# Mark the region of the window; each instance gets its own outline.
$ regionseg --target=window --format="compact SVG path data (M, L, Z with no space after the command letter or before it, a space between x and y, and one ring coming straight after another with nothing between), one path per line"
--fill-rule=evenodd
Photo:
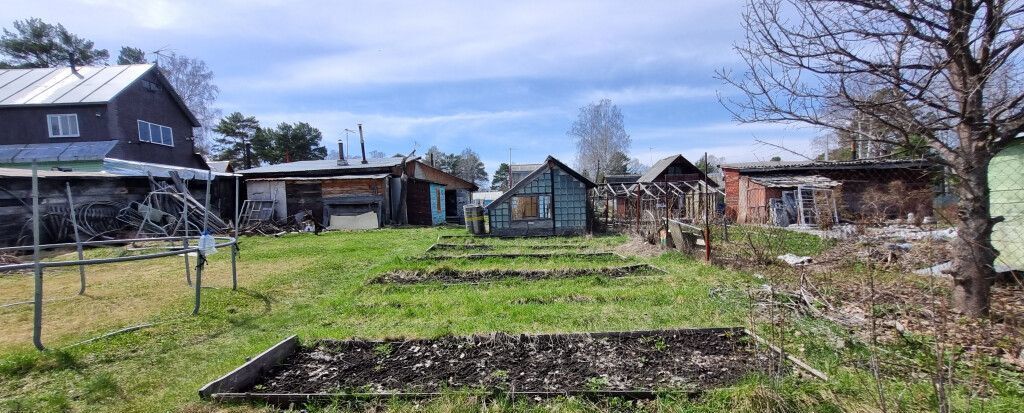
M144 142L153 143L162 145L173 146L173 139L172 128L144 121L140 120L138 121L139 133L139 141Z
M48 128L50 137L76 137L80 136L79 133L77 114L53 114L47 116Z
M524 196L517 196L512 198L512 220L545 219L550 218L549 199L550 195L526 195Z
M441 189L436 189L435 191L436 205L436 211L441 213L442 209L442 202L444 194L443 193Z

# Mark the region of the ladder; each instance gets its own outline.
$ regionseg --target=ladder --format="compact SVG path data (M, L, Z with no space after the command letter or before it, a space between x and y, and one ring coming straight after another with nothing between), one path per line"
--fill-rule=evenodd
M244 228L252 224L258 223L266 220L270 220L273 216L274 208L276 202L273 200L244 200L242 206L239 218L240 224L240 228Z
M810 226L817 225L818 221L817 212L817 207L815 197L815 192L813 188L802 186L798 186L797 191L798 223L802 225L806 225Z

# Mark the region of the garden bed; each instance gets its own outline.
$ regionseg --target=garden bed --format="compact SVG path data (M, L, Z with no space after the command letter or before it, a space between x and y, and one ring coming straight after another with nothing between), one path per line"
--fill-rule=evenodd
M750 373L764 371L771 355L741 329L732 328L531 335L498 334L430 339L369 341L364 340L320 341L308 346L297 346L293 340L272 355L276 363L262 355L250 363L265 363L255 379L239 381L234 372L207 386L203 390L218 389L214 398L260 400L269 402L296 401L347 396L402 396L431 395L451 391L466 391L483 394L515 394L541 396L582 395L649 397L661 392L695 394L711 388L730 385ZM230 387L233 382L243 386Z
M622 277L652 275L665 273L663 271L648 264L635 264L626 266L583 268L525 269L459 269L447 267L411 270L395 270L387 272L374 279L374 283L386 283L409 284L427 282L440 282L449 284L491 282L509 279L519 279L532 280L566 278L589 276L599 276L617 278Z

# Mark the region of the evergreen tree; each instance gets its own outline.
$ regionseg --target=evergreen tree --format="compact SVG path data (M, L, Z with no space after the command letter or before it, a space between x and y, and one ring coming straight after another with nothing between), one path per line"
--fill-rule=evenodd
M319 130L304 122L294 124L282 123L275 128L259 129L252 141L253 152L259 160L272 164L308 160L321 160L327 157L327 148L321 145L322 135Z
M221 135L214 139L215 148L218 152L216 156L218 160L229 161L246 169L258 166L258 161L253 157L251 143L260 128L259 123L255 117L251 116L247 117L238 112L234 112L226 117L222 118L213 130Z
M74 35L60 24L53 25L44 22L37 17L13 22L13 31L5 28L0 39L0 53L5 59L0 61L0 65L18 68L36 68L97 65L106 64L110 52L104 49L95 49L93 42Z
M128 46L123 46L120 51L117 60L117 65L144 64L149 63L146 59L146 54L142 49Z
M504 191L509 189L509 176L510 168L508 163L501 163L493 175L493 178L491 182L491 189Z

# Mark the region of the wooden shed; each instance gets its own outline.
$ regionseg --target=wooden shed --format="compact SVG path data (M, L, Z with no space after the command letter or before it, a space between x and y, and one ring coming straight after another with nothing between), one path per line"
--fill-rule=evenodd
M590 212L589 191L595 184L550 155L545 162L518 182L501 196L485 207L485 213L489 220L489 234L499 236L537 236L560 235L579 235L590 231Z

